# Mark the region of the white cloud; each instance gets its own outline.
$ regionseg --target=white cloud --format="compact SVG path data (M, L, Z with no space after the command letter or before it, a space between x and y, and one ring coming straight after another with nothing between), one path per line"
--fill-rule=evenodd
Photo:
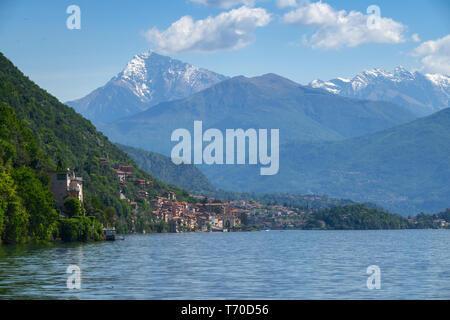
M283 21L288 24L304 26L311 26L316 27L316 31L310 38L306 40L306 44L314 48L329 49L337 49L343 47L355 47L364 43L400 43L405 41L403 34L404 30L406 29L404 25L389 18L383 17L378 18L378 24L374 27L369 27L367 22L369 17L374 17L357 11L351 11L347 13L345 10L336 10L326 3L321 2L309 3L300 4L299 6L283 15Z
M189 0L190 2L197 3L210 6L218 7L222 8L227 9L240 5L253 6L255 1L253 0Z
M441 73L446 75L450 75L450 34L436 40L432 40L424 42L414 49L413 55L421 58L422 70L429 72L434 72Z
M161 31L156 28L152 28L145 33L146 38L160 51L166 53L189 52L213 52L227 50L236 50L244 47L251 43L254 39L253 32L257 27L262 27L266 25L271 21L271 15L261 8L251 8L244 6L237 9L222 13L215 17L209 17L203 20L194 21L191 16L184 16L172 24L168 29Z
M279 8L296 7L297 5L297 4L296 0L277 0L276 3L277 7Z

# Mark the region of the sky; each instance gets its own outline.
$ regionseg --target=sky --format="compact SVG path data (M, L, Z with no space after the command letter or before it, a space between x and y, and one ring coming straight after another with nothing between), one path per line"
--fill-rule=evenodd
M387 0L325 0L321 1L295 0L126 0L40 0L0 0L0 51L34 81L63 102L80 98L104 84L121 71L132 57L149 49L228 76L256 76L268 73L275 73L305 85L315 79L329 80L338 77L350 78L364 70L378 68L390 71L400 65L412 71L417 70L427 73L450 74L450 1L444 0L419 1ZM80 29L69 29L67 24L74 12L67 10L72 4L80 8ZM373 5L377 7L368 12L368 8Z

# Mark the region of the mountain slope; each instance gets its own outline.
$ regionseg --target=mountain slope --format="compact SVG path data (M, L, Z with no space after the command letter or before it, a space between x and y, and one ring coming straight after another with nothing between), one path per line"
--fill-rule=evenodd
M245 190L259 192L301 192L324 193L334 197L350 198L355 201L366 201L373 202L398 213L411 214L421 211L439 211L450 206L450 126L450 107L430 116L399 126L376 133L341 141L316 143L292 143L282 146L280 150L280 170L278 175L269 177L261 177L256 167L247 166L230 168L226 167L218 168L203 166L202 170L214 185L235 190Z
M133 57L123 71L109 81L106 85L95 90L81 99L67 102L67 104L87 118L95 123L106 123L135 114L161 102L184 98L226 79L226 77L221 75L150 51Z
M180 165L175 165L169 157L156 153L119 144L116 144L119 148L125 152L136 162L139 167L158 179L170 185L175 185L186 190L199 192L203 191L212 192L216 190L207 179L202 172L198 170L195 166L182 164Z
M241 76L226 80L185 99L162 103L146 111L114 123L110 125L100 126L103 132L113 141L169 155L173 145L170 140L171 134L176 128L186 128L192 131L193 120L202 120L204 129L215 128L222 130L240 128L271 128L280 129L280 143L297 140L310 141L337 140L383 129L412 120L414 116L402 107L390 103L355 100L334 95L325 91L302 86L274 74L268 74L260 77L248 78Z
M350 79L337 78L325 82L321 80L314 80L308 85L314 88L321 88L331 93L348 97L378 101L389 101L405 107L412 112L420 116L430 115L432 113L450 107L450 77L445 75L433 74L422 74L419 72L412 73L401 67L397 67L392 73L377 69L363 72Z
M174 165L169 157L156 153L118 144L115 144L121 149L127 153L141 168L153 176L171 185L175 185L181 187L186 190L194 191L204 196L225 200L243 200L248 202L253 201L265 204L273 204L277 203L292 207L305 207L316 210L338 206L353 204L355 203L347 199L340 199L330 198L324 195L275 193L267 194L243 193L221 190L217 190L209 181L202 172L192 165ZM372 204L366 204L372 207Z
M34 136L40 149L45 153L49 160L46 169L55 169L59 161L64 166L75 170L78 175L83 177L84 205L88 214L97 215L104 206L114 208L119 220L118 228L122 231L129 231L131 220L131 212L129 204L124 200L119 200L119 195L122 190L129 199L135 199L139 189L131 183L125 188L119 185L117 176L110 166L122 164L134 166L133 177L153 181L153 188L149 190L150 196L162 195L169 190L176 192L180 199L186 198L187 193L179 189L169 187L157 180L138 168L134 162L122 151L113 144L88 121L39 87L22 74L7 58L0 54L0 101L12 107L17 117L24 123ZM100 163L99 158L108 158L109 166ZM144 201L141 207L146 209Z

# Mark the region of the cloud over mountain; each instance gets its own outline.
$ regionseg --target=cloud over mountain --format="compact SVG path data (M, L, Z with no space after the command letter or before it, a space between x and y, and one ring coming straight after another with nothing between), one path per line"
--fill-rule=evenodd
M378 23L373 27L369 27L367 22L371 15L367 15L357 11L336 10L326 3L322 2L315 2L313 3L306 2L298 5L290 11L284 14L282 20L288 24L302 26L311 26L316 28L315 32L309 39L305 38L305 43L313 48L326 49L338 49L342 47L355 47L364 43L400 43L405 41L403 33L405 29L404 25L390 18L382 17L377 18ZM278 1L283 5L287 5L291 1Z
M413 55L421 58L422 68L423 69L430 72L436 72L445 74L450 76L450 34L436 40L432 40L424 42L414 49Z
M250 44L254 38L253 32L256 28L266 26L271 20L271 16L264 8L251 8L243 6L237 9L222 13L217 16L195 21L189 16L184 16L172 24L168 29L161 31L155 27L149 30L145 34L146 38L161 52L169 53L190 52L214 52L226 50L235 50L240 49Z

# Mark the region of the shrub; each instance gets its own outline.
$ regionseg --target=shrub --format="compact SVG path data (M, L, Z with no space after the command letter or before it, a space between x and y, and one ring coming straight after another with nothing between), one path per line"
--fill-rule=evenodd
M64 200L64 210L68 217L71 218L77 216L79 216L81 212L81 205L80 200L74 197L70 197Z
M93 217L76 216L76 217L65 219L61 219L59 222L59 234L62 240L65 242L82 241L80 242L94 241L98 241L104 238L103 228L101 224Z

